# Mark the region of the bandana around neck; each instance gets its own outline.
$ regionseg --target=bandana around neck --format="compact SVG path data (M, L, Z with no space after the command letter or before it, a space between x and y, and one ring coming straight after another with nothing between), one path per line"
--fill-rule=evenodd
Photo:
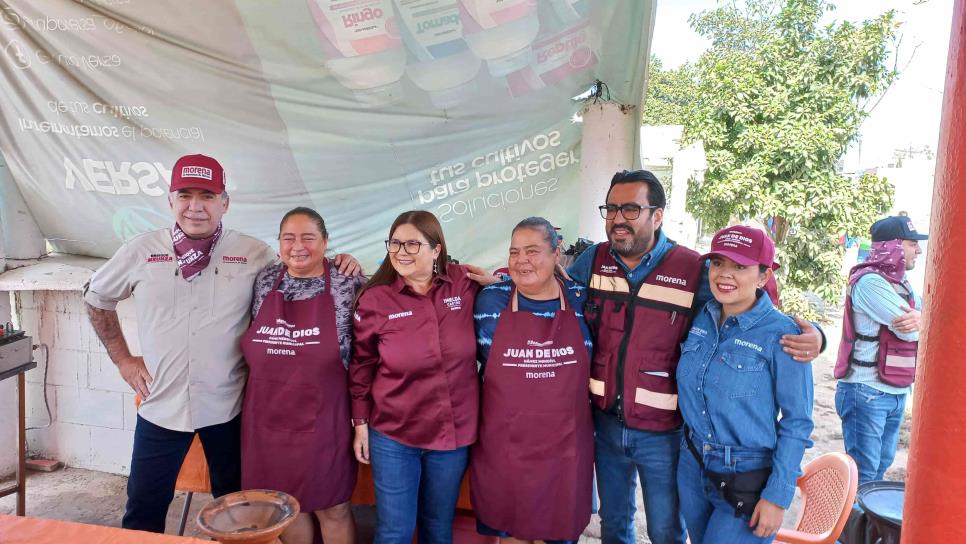
M213 235L200 239L193 239L187 236L177 223L172 231L172 238L175 252L180 270L184 279L189 281L207 267L210 261L213 249L223 231L220 222Z
M850 279L858 273L867 273L873 271L885 277L895 283L901 283L905 275L905 259L901 240L891 240L880 242L872 242L871 250L866 260L851 269L849 275Z

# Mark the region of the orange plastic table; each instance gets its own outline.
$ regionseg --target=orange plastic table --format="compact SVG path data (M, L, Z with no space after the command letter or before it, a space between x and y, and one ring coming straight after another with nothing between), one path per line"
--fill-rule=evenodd
M212 544L212 541L173 535L159 534L78 523L30 517L19 517L0 514L0 541L4 544L61 544L75 542L87 544Z

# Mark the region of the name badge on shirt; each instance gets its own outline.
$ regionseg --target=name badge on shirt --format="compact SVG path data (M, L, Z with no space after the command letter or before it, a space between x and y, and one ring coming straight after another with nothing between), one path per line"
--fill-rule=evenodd
M462 309L462 297L458 296L454 296L452 297L448 297L443 299L443 303L452 311L458 311Z
M151 254L147 257L146 262L151 263L172 262L175 260L173 256L169 254L165 253L154 253L156 254Z

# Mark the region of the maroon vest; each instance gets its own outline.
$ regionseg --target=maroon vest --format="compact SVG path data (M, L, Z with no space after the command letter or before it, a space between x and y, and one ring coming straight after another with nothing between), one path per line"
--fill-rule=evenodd
M845 301L845 314L843 320L843 331L833 377L840 379L851 374L853 365L860 366L877 367L880 380L887 384L898 387L903 387L913 384L915 377L918 341L906 341L899 338L885 325L880 325L878 335L873 337L859 334L855 331L853 310L851 298L851 291L858 279L869 273L876 273L871 269L865 269L853 275L849 280L848 291ZM878 353L875 361L860 361L854 357L854 348L856 340L879 342ZM915 308L915 298L902 284L889 281L897 293L906 300L910 308Z
M615 412L632 428L653 431L666 431L680 427L682 420L677 405L676 367L680 356L679 345L689 330L694 299L701 276L701 260L696 252L674 244L650 275L637 285L630 284L621 268L610 253L610 244L606 242L597 245L589 286L589 300L583 311L594 337L595 345L591 372L590 389L593 402L599 409Z

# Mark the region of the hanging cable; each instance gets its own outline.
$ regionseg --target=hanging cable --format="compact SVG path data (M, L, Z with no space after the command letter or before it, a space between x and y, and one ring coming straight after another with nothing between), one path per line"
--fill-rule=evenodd
M50 427L52 423L52 413L50 409L47 390L47 386L49 363L49 347L45 344L41 344L38 346L34 346L34 349L42 349L44 354L44 370L42 387L43 389L43 396L48 418L48 422L41 426L36 426L26 427L26 430L41 429Z

